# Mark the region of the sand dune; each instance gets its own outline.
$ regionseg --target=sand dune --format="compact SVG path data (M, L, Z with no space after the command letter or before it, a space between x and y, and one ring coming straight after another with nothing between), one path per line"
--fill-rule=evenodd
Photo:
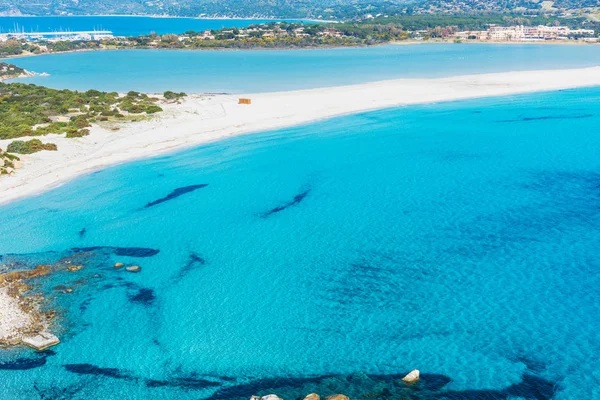
M437 79L402 79L339 87L286 92L244 95L252 99L252 105L238 105L237 97L225 95L206 96L196 95L190 96L180 105L166 105L164 112L150 121L124 124L118 132L95 126L90 135L79 139L68 139L55 135L48 135L43 141L57 143L59 152L42 152L23 157L24 166L11 177L0 177L0 203L5 203L21 197L33 195L64 183L77 176L106 166L188 147L232 136L290 126L351 113L404 105L504 95L600 85L600 66L586 69L515 72L461 76ZM0 148L5 148L10 141L0 141Z

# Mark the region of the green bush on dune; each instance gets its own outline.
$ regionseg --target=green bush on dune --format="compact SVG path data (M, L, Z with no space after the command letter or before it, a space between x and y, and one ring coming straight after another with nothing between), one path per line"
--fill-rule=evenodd
M111 118L124 118L123 112L130 114L153 114L163 111L156 103L158 99L139 92L131 91L124 95L120 95L115 92L103 92L96 90L90 90L83 92L68 90L58 90L30 84L14 83L9 84L0 82L0 139L12 139L27 136L37 136L49 134L67 134L67 137L81 137L90 133L84 128L89 128L92 120L107 120ZM182 94L174 94L177 99Z
M30 154L44 150L54 151L58 150L56 144L50 143L43 144L39 139L32 139L28 141L14 141L10 143L7 147L7 152L11 153L22 154Z

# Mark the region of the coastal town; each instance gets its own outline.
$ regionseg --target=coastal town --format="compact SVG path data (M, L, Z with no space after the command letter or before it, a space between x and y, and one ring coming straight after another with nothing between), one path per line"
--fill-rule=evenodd
M0 34L0 56L8 56L59 52L76 50L150 48L198 49L231 48L295 48L343 46L367 46L393 42L428 41L477 42L564 42L598 43L599 39L596 31L592 29L571 28L556 23L549 25L509 25L489 24L486 29L463 29L458 25L411 30L399 25L359 24L312 24L275 22L251 25L244 28L225 28L218 30L190 31L180 34L153 34L131 37L117 36L108 30L103 30L52 32L8 32Z

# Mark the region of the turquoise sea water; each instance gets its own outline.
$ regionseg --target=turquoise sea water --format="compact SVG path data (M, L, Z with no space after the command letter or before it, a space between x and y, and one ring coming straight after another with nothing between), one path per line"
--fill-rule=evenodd
M92 88L101 90L158 92L168 90L191 92L263 92L333 86L396 78L439 77L479 73L524 70L590 67L600 65L600 46L533 45L445 44L426 44L420 45L318 50L262 51L179 51L157 50L117 51L61 54L17 59L12 61L29 70L50 73L48 77L27 78L21 81L53 87L86 90Z
M181 18L144 17L130 16L117 17L113 16L54 16L32 17L14 17L0 17L0 33L19 31L68 31L111 30L115 36L136 36L149 34L153 32L158 34L181 33L191 30L202 31L209 29L221 29L225 27L243 27L257 23L270 22L270 20L252 20L246 19L236 20Z
M27 350L2 351L0 366L0 399L247 399L250 395L274 392L288 400L316 391L325 396L339 391L361 399L600 399L600 272L600 134L600 88L595 88L399 108L343 117L300 127L240 137L161 157L117 166L85 176L50 192L0 207L0 252L3 263L19 262L22 267L72 257L86 268L79 272L60 272L36 284L48 288L60 314L62 343L50 352L37 355ZM409 388L397 383L397 376L415 368L423 373L421 384ZM134 274L112 268L115 261L141 265L142 273ZM59 285L74 286L74 293L63 294Z

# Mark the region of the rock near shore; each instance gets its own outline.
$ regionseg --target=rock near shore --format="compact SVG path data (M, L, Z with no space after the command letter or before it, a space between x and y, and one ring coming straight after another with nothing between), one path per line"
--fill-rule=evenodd
M415 370L412 371L403 378L402 377L402 381L408 384L413 384L417 382L419 380L420 376L420 371L415 369Z

